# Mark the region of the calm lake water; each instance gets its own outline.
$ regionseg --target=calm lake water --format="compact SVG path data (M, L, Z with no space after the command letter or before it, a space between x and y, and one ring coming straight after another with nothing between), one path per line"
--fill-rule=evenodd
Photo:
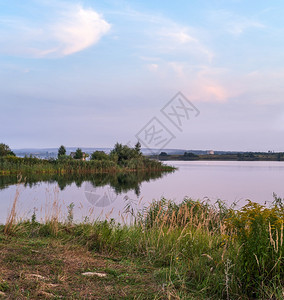
M159 199L163 197L174 200L179 204L186 196L196 199L209 199L213 203L220 199L229 205L237 201L239 206L244 205L247 199L263 204L270 204L273 200L273 191L280 197L284 197L284 162L238 162L194 161L190 162L166 162L179 168L174 173L158 174L133 174L116 176L104 174L89 178L88 176L69 178L56 177L30 178L26 180L26 184L15 184L17 178L5 177L0 178L0 223L4 223L17 193L18 193L17 214L19 218L30 218L33 212L35 211L39 221L49 217L55 209L63 220L67 218L67 206L74 202L74 220L78 221L111 218L121 221L129 221L132 215L124 213L127 205L135 212L140 209L149 205L153 199Z

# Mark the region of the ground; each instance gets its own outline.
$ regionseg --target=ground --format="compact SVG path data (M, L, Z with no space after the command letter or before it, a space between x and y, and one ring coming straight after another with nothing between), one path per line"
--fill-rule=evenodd
M50 237L42 238L7 236L0 233L0 298L11 299L93 299L164 299L165 297L162 286L154 279L155 269L140 261L99 254L88 250L86 247L75 244L70 241L64 241ZM105 277L93 276L85 276L81 274L85 272L95 272L105 274Z

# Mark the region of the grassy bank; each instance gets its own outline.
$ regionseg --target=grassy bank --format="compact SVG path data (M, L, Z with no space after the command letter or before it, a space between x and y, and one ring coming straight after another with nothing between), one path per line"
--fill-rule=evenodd
M156 202L136 215L134 223L129 226L118 224L113 221L97 221L93 223L73 224L73 208L70 208L65 223L59 222L56 214L52 216L43 224L37 223L35 214L29 221L16 223L13 208L6 224L0 228L1 269L0 290L7 297L45 298L62 296L68 299L88 298L101 299L185 299L283 299L284 293L283 225L284 219L284 207L281 199L276 197L270 209L251 202L238 211L228 208L220 202L215 206L186 199L182 204L178 205L164 199ZM88 271L103 274L86 277L81 274ZM127 210L130 215L133 210L129 206Z
M90 160L86 161L85 159L87 156L79 147L75 153L75 154L66 155L66 150L64 146L61 146L58 151L58 157L50 159L41 159L34 157L17 157L14 153L10 151L8 145L0 144L1 147L5 146L8 150L0 155L0 175L7 175L20 174L24 175L39 174L56 174L60 175L67 174L89 174L106 173L127 172L148 171L146 172L163 171L173 171L175 168L162 164L160 161L143 156L140 143L138 142L133 149L129 146L116 143L112 151L108 154L102 151L96 151L91 154Z
M4 157L0 157L0 175L12 175L21 173L22 175L29 174L87 174L108 173L123 172L146 171L171 171L175 169L165 165L158 161L142 157L135 159L127 160L121 163L111 160L93 160L87 161L71 159L55 159L49 160L34 158L28 158L30 157L23 158L12 156L8 156Z

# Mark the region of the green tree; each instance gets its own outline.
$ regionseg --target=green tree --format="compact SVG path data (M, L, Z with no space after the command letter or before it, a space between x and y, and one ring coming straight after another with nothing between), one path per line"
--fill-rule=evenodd
M195 154L190 152L185 152L184 154L184 158L187 160L192 160L200 158L198 156L198 155Z
M116 143L114 148L111 152L110 155L113 156L117 156L118 163L120 164L131 159L137 158L141 157L141 154L137 153L136 149L133 149L127 146L128 145L124 145L117 143Z
M97 151L93 152L91 156L91 160L108 160L109 158L109 156L103 151Z
M142 155L141 149L141 145L139 141L138 141L135 146L135 150L138 155Z
M15 156L14 152L11 150L9 146L3 143L0 143L0 156L5 156L10 155Z
M79 148L78 148L75 153L74 158L75 159L83 159L83 153L81 149Z
M58 158L59 158L66 155L66 148L62 145L61 145L58 150Z
M165 152L162 152L158 155L161 156L166 156L169 155Z

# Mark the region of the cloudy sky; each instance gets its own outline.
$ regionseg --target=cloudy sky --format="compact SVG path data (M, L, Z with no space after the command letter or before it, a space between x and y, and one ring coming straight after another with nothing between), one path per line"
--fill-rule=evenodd
M141 1L113 0L83 0L79 1L43 0L0 0L0 141L9 144L11 148L56 147L62 144L66 146L103 147L111 146L117 141L132 144L136 142L136 136L154 116L176 137L170 141L167 148L263 151L284 151L284 2L280 0L180 0L176 1L154 0ZM180 91L201 113L183 122L181 131L161 113L161 109Z

